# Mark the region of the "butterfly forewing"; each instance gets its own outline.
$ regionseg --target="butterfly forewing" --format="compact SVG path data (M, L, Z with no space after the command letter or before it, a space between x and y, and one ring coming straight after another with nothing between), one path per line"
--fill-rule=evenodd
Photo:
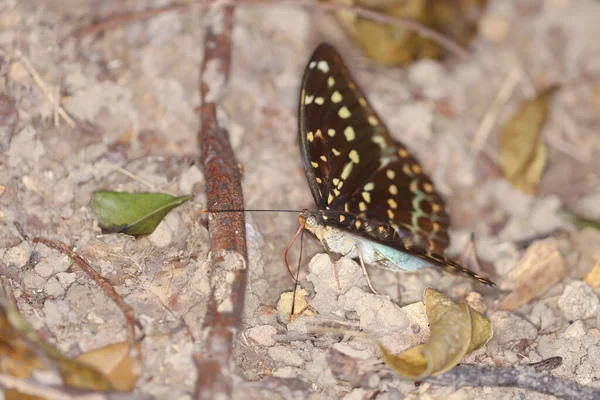
M397 238L409 238L415 245L424 247L428 251L442 254L448 245L448 234L449 220L443 200L436 192L430 179L424 174L420 165L410 154L404 145L393 138L353 79L336 50L328 44L321 44L312 55L303 77L299 110L300 136L302 157L311 191L320 210L336 210L359 215L364 218L392 225L398 232Z

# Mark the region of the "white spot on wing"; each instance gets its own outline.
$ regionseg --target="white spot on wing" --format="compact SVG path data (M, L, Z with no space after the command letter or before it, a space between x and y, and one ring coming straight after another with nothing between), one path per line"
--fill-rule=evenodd
M328 65L327 61L319 61L317 64L317 68L323 72L326 73L330 72L329 71L329 63Z
M342 106L338 112L339 117L343 119L348 119L351 115L351 113L346 106Z
M350 142L354 140L355 138L355 132L352 126L348 126L344 131L344 135L345 135L347 141Z

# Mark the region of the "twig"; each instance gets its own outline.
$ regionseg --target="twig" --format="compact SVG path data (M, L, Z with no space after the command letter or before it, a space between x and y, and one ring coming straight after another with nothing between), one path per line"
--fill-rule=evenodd
M241 326L247 275L247 257L244 213L214 213L209 215L209 227L212 257L210 274L211 288L208 310L203 326L203 344L196 346L193 357L198 373L194 395L194 399L232 398L232 350L235 331ZM212 210L225 209L244 209L240 172L228 136L227 129L219 125L216 103L221 99L230 72L231 37L234 8L229 6L211 9L205 17L206 24L204 48L205 54L201 67L200 82L201 105L199 109L201 124L198 140L206 183L207 203Z
M554 357L535 364L504 367L483 367L471 365L460 365L441 375L424 379L425 382L443 385L461 386L498 387L512 387L531 390L541 393L548 394L562 399L573 400L595 400L600 399L600 388L595 388L579 385L577 382L556 377L543 372L558 367L563 360L559 357Z
M57 240L52 240L36 237L32 239L34 243L41 243L49 247L57 250L66 255L70 258L93 280L103 289L107 296L111 298L120 309L125 316L130 355L133 361L134 374L140 375L142 366L141 355L137 348L135 336L135 327L136 323L132 307L128 305L116 291L109 281L96 272L90 264L82 257L78 254L74 252L65 244Z
M32 77L34 81L40 88L43 92L48 100L56 110L56 111L60 116L71 128L75 128L76 124L74 120L69 116L59 103L59 100L54 98L54 96L51 92L51 90L43 80L25 56L19 53L18 59L29 73Z
M468 52L460 45L439 32L424 25L414 20L389 15L357 5L338 3L328 3L312 0L227 0L223 1L213 0L201 0L185 3L175 3L159 8L133 12L129 12L112 15L93 24L76 30L72 34L75 38L97 33L126 24L145 20L164 13L195 6L205 9L213 5L218 6L274 4L283 4L308 8L316 8L328 11L348 11L356 13L358 16L381 23L400 27L414 32L423 37L430 39L451 53L459 57L468 57Z
M537 363L504 367L486 367L469 364L459 365L449 371L437 376L425 378L421 382L446 386L459 387L469 386L474 387L511 387L531 390L569 400L595 400L600 399L600 388L594 388L580 385L576 382L555 377L546 373L562 365L562 357L552 357ZM352 383L362 382L369 375L380 369L372 361L356 359L330 347L327 355L327 359L334 376ZM398 379L397 375L390 371L383 375L379 373L382 380L393 380Z
M154 398L147 394L113 391L105 391L101 392L91 389L86 389L55 385L45 384L32 379L28 379L18 378L0 373L0 387L6 390L15 390L21 393L42 398L49 400L149 400Z
M478 154L485 144L490 133L495 125L501 111L504 106L514 91L522 74L520 68L516 67L509 72L507 77L502 84L494 100L485 115L471 143L471 150L474 155Z

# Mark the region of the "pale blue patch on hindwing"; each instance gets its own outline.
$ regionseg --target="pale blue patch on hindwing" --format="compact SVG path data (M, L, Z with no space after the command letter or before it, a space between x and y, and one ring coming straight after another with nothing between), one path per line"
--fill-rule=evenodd
M357 238L356 241L360 249L363 258L366 264L370 264L381 268L393 271L403 270L408 271L414 271L426 267L431 267L432 263L419 257L395 249L365 238Z

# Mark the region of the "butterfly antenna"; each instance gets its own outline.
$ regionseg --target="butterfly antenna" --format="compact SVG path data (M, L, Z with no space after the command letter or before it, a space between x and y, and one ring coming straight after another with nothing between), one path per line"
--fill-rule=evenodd
M295 301L297 288L299 284L298 282L299 280L299 273L301 265L302 256L303 250L303 242L304 230L302 226L301 227L296 234L296 235L301 232L300 245L300 252L299 256L297 269L296 273L293 293L292 300L292 304L290 316L290 321L294 321Z
M199 213L213 213L236 212L279 212L296 213L300 213L301 211L300 210L282 209L226 209L219 209L215 210L207 209L203 209L196 211Z

